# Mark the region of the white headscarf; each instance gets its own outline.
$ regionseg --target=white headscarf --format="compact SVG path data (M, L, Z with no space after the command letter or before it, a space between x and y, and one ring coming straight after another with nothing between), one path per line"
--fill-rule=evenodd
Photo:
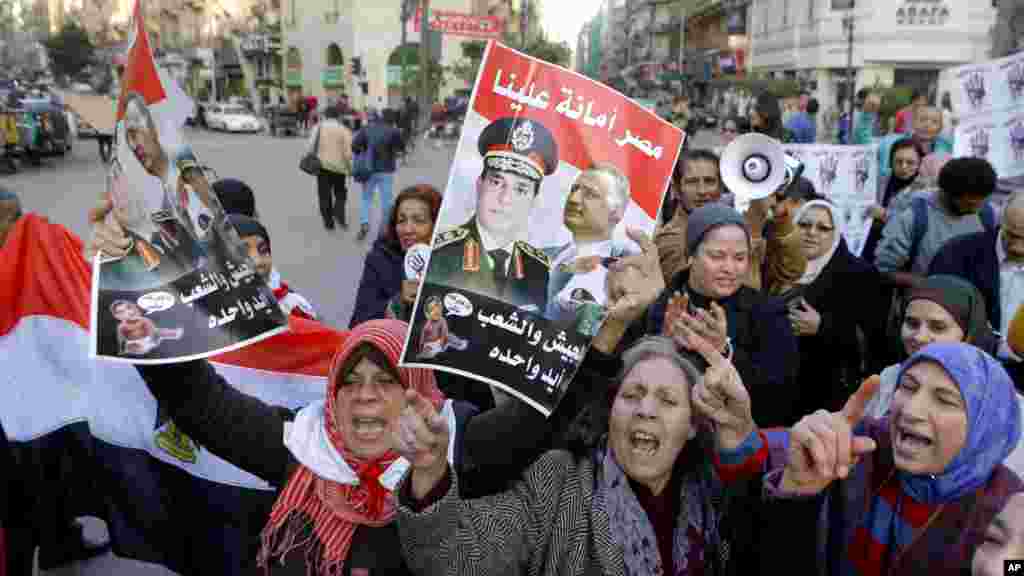
M793 222L798 224L811 208L822 208L828 211L832 220L834 229L834 238L828 251L819 258L809 260L804 274L797 283L801 285L809 285L818 277L833 257L843 236L843 226L844 220L837 215L835 206L826 200L815 200L805 204L795 213Z

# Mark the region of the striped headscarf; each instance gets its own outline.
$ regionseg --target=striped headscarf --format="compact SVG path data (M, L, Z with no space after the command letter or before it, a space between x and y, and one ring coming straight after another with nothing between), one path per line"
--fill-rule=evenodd
M337 416L337 391L346 375L342 370L352 370L348 358L364 344L369 344L384 354L392 365L380 368L396 371L403 387L415 389L440 410L444 400L430 369L398 367L398 363L408 328L406 323L396 320L372 320L355 327L332 360L329 376L324 421L326 437L360 479L357 485L344 484L322 478L303 465L299 466L277 498L262 536L263 542L259 557L259 566L266 566L271 556L282 557L295 548L308 546L306 556L311 565L311 573L326 575L341 574L350 549L353 536L359 525L382 526L391 522L395 513L394 495L381 485L379 478L399 456L390 450L373 459L358 458L348 448ZM305 532L312 525L312 539L305 538Z

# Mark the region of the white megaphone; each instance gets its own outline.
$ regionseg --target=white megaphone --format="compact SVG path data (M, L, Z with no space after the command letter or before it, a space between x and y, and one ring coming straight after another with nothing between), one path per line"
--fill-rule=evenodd
M734 205L737 211L744 213L749 208L751 201L765 198L777 192L787 182L787 170L784 150L780 143L771 137L757 133L750 133L734 139L723 151L720 161L720 172L722 182L734 196Z

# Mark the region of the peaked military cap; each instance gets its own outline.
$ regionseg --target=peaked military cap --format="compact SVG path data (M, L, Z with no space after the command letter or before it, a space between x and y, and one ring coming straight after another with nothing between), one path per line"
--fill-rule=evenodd
M550 130L538 122L530 119L523 118L505 117L494 121L484 129L478 141L479 152L484 158L485 167L518 174L535 181L540 181L544 176L553 174L557 170L559 156L557 144Z

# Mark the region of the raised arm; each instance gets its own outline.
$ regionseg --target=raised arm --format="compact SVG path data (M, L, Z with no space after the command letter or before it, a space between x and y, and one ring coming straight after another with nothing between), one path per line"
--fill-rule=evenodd
M234 389L205 361L193 361L184 363L154 366L136 366L139 372L159 404L181 430L199 444L218 456L278 487L284 482L290 456L284 444L284 422L291 417L286 408L269 406L260 400Z
M411 570L418 574L469 576L524 573L537 564L536 557L544 552L545 544L551 541L558 518L578 514L584 517L590 513L582 499L559 498L567 481L578 469L570 463L570 454L563 452L551 452L537 461L511 490L492 496L475 500L460 500L458 481L449 470L437 489L423 499L414 498L409 477L400 489L399 507L397 522L404 557Z

